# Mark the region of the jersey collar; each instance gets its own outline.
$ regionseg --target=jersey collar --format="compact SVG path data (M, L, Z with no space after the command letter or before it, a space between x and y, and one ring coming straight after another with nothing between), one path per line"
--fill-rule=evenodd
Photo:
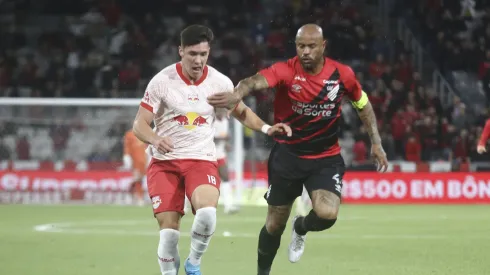
M183 70L182 65L180 62L176 64L176 69L178 74L183 81L188 85L193 85L197 86L203 82L206 78L208 74L208 67L207 65L204 67L202 76L196 81L193 83L183 74Z

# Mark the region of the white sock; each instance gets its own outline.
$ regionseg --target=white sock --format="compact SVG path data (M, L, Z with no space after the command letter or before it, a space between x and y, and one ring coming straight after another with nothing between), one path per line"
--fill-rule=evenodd
M230 210L233 205L233 192L231 184L228 182L222 182L221 185L221 194L225 211L225 212L229 210Z
M179 231L172 229L162 229L160 232L160 239L157 253L158 255L158 261L160 266L161 274L164 275L177 275L180 265L180 258L178 250L178 243L180 235Z
M191 247L190 251L189 260L190 264L195 266L200 265L202 256L206 250L216 227L216 208L212 207L206 207L197 210L192 227L191 232Z

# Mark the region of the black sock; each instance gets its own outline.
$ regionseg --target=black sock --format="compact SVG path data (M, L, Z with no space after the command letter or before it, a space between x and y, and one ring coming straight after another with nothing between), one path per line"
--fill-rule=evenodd
M308 232L306 228L304 222L305 218L306 217L302 216L298 218L297 218L294 224L294 228L296 233L299 235L304 235Z
M307 232L312 231L319 232L317 231L322 231L328 229L334 225L336 221L336 219L320 219L312 209L306 217L299 217L295 222L294 226L295 230L298 235L305 235Z
M280 245L281 235L275 236L268 233L265 226L261 230L259 237L258 250L258 265L259 269L264 270L270 270L273 261L276 255L278 249Z

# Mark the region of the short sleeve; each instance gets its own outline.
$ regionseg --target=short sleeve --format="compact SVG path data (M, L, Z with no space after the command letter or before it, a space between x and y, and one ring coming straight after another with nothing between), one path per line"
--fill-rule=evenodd
M282 82L286 82L290 80L291 78L291 72L292 70L289 64L285 62L278 62L271 65L271 66L260 71L258 73L265 77L268 83L269 87L274 87L278 84Z
M145 91L144 95L140 104L140 106L150 111L155 114L157 113L160 106L162 100L163 90L164 89L163 85L159 81L154 78L149 83Z
M354 103L362 99L362 88L355 75L354 71L348 66L344 66L340 72L341 80L343 83L346 90L346 94L349 99Z
M232 92L234 91L234 87L233 83L230 78L226 77L226 80L224 81L224 85L223 89L224 88L223 92Z

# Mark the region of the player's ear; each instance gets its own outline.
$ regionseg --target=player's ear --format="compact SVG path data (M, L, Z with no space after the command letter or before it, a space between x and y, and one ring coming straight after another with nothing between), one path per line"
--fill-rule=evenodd
M182 46L178 46L180 47L178 48L180 57L183 58L184 54L184 50Z
M322 45L323 49L324 51L326 47L328 42L327 42L326 38L325 41L324 39Z

